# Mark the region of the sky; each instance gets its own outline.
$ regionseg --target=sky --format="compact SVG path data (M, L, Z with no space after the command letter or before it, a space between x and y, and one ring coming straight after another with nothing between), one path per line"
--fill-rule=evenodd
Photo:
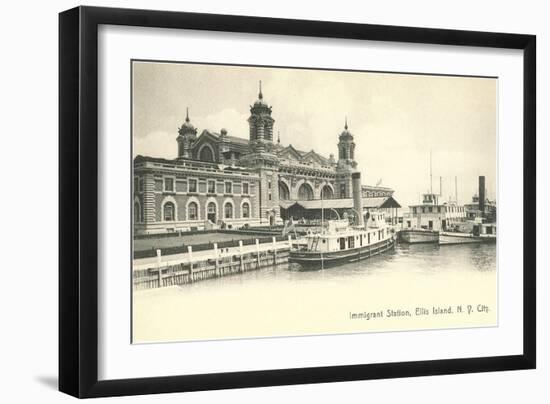
M157 157L173 158L177 156L177 130L184 121L187 107L191 121L198 129L198 134L207 129L217 132L224 127L233 136L248 138L248 121L250 107L258 97L258 84L261 79L264 99L272 107L274 122L274 137L280 132L281 143L305 151L313 150L327 157L332 153L337 156L338 135L343 131L345 117L356 144L356 157L363 184L380 184L394 189L396 199L404 206L418 202L421 195L430 189L430 150L432 157L432 190L439 194L440 176L443 184L442 200L455 199L455 176L457 177L458 202L467 204L478 189L478 175L485 175L488 196L495 200L497 157L497 79L366 72L358 72L177 63L133 62L133 116L134 156L139 154Z

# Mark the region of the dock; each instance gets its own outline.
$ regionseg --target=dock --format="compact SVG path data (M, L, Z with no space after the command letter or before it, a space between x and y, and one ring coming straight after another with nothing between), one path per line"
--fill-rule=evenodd
M193 252L192 246L188 246L188 252L180 254L161 256L158 249L157 256L133 260L133 267L132 274L134 290L138 290L188 284L203 280L256 270L269 266L274 266L288 263L289 252L292 241L290 237L283 241L277 241L274 236L271 243L260 244L257 238L254 244L244 246L241 240L237 247L218 248L216 243L213 244L214 249Z

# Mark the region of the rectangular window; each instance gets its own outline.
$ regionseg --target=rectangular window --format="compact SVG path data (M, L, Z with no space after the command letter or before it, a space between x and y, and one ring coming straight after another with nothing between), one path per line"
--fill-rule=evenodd
M207 189L207 183L203 181L199 181L198 185L199 189L199 193L206 193Z
M271 189L272 185L272 182L270 181L268 181L268 189Z
M242 194L248 195L249 193L249 184L247 183L243 183L242 186Z
M232 183L230 182L226 182L225 185L225 193L227 194L231 194L232 192Z
M144 188L144 180L142 177L139 181L139 185L138 190L139 192L143 192Z
M268 199L271 200L272 200L272 195L270 192L268 195Z
M212 194L216 193L216 184L215 180L208 180L208 188L207 192Z
M353 236L349 236L351 237L348 237L348 248L354 248L355 246L355 240Z
M340 187L340 198L346 198L346 186L345 184L341 184Z
M415 207L413 207L413 214L416 214L417 212L417 208Z
M134 192L137 192L139 188L139 177L134 177Z
M188 192L192 193L196 193L197 191L197 180L195 179L190 179L188 180L189 184L189 188Z
M164 188L165 192L174 192L174 182L173 178L165 178L164 181Z
M432 213L433 212L433 208L431 207L427 208L429 209L429 213Z
M339 239L340 249L340 250L344 250L345 248L345 243L346 245L345 238L344 239L343 237Z

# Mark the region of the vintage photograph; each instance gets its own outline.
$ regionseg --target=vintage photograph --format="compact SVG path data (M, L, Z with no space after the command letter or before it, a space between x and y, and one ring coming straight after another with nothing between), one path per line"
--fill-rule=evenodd
M223 339L282 337L498 326L497 249L498 78L260 66L250 66L135 60L131 62L132 149L132 285L132 343L201 341Z

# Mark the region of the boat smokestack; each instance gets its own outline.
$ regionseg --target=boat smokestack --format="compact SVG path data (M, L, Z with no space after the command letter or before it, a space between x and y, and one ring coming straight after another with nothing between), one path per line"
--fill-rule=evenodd
M458 205L458 200L457 185L457 176L455 176L455 201Z
M483 216L485 209L485 202L486 198L485 191L485 176L479 176L479 194L478 192L479 198L479 209Z
M352 174L352 188L354 208L356 212L357 216L356 225L359 226L364 227L364 223L362 201L361 180L361 176L360 172L356 172Z

